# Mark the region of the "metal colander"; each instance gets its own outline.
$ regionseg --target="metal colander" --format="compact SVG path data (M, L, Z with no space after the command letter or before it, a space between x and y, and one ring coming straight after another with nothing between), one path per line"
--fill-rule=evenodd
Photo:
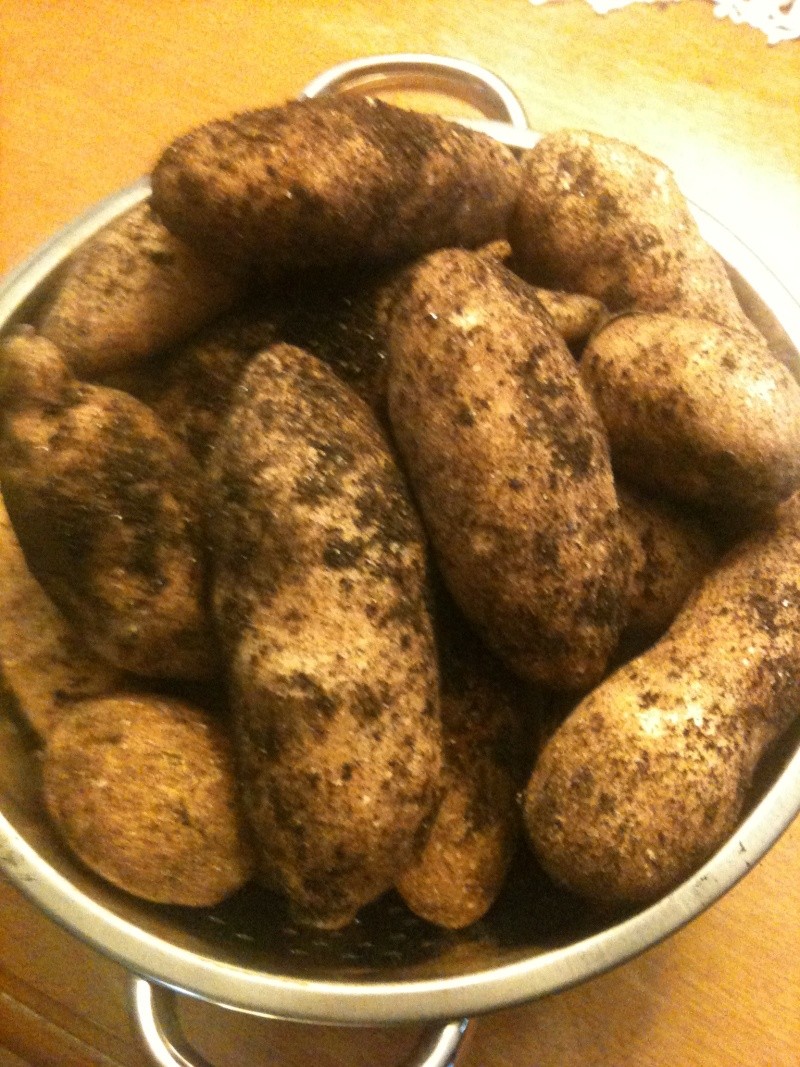
M0 704L0 866L11 880L58 923L124 965L132 974L132 1006L149 1051L163 1065L202 1063L178 1035L170 990L182 991L229 1008L297 1021L358 1025L462 1019L437 1031L413 1061L433 1067L451 1063L467 1024L462 1017L523 1002L574 985L630 958L681 927L726 892L765 853L800 809L800 725L763 762L746 816L729 842L696 874L657 904L632 914L599 915L552 887L525 851L519 854L501 898L481 922L454 934L415 918L392 893L370 906L345 930L321 933L301 929L289 922L282 901L263 890L249 887L217 908L200 910L145 904L102 882L67 853L46 819L40 799L38 749L10 706ZM492 119L486 126L510 145L524 146L535 142L516 97L495 77L470 64L424 56L393 56L352 62L316 78L303 95L375 86L375 79L396 82L421 73L473 100ZM800 368L800 307L762 264L724 228L698 209L696 213L704 235L726 260L743 305L785 360ZM55 281L67 256L101 227L149 195L144 180L106 200L60 232L7 279L0 290L0 332L29 317Z

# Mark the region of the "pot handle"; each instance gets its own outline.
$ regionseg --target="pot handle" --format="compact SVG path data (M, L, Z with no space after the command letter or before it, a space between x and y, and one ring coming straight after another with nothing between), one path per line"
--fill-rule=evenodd
M157 1067L213 1067L210 1063L187 1042L182 1032L175 1005L176 991L150 982L138 976L132 976L129 989L132 1013L145 1048ZM400 1067L455 1067L470 1023L468 1018L435 1028L427 1033L411 1057ZM259 1015L254 1011L245 1014Z
M335 66L314 78L299 94L300 98L310 98L356 90L366 94L371 88L434 88L454 97L467 100L482 111L487 118L506 124L519 131L529 131L529 126L523 105L508 85L498 76L476 64L464 60L422 53L397 53L356 59Z

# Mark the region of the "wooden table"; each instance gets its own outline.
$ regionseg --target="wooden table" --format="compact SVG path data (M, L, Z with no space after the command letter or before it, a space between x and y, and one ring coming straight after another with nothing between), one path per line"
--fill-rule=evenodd
M759 32L714 19L710 5L694 0L673 5L637 7L600 18L578 0L537 8L523 0L440 0L305 2L190 0L0 0L1 55L0 268L10 267L73 215L142 174L170 138L201 120L292 96L316 73L349 57L393 51L425 51L460 56L488 66L515 87L534 127L586 126L630 140L670 163L688 194L727 223L800 295L800 42L769 48ZM637 960L570 993L481 1019L465 1067L691 1067L796 1067L800 1062L800 824L796 824L757 868L726 898L685 930ZM0 881L0 1065L144 1064L126 1016L123 972L55 927L7 884ZM277 1062L305 1065L397 1063L414 1039L415 1030L340 1032L245 1020L200 1004L187 1009L187 1028L219 1065Z

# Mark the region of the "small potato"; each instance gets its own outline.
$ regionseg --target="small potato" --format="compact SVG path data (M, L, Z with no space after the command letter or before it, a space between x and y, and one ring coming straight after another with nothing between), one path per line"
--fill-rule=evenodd
M631 309L672 312L699 317L755 333L738 302L721 259L702 238L688 206L668 167L632 146L588 131L562 130L545 135L525 158L521 193L509 229L509 240L524 275L541 285L583 293L599 298L611 311Z
M41 739L46 739L75 702L90 697L104 696L119 690L124 684L124 674L92 654L75 631L68 624L30 573L3 502L0 497L0 661L0 678L15 707Z
M198 128L173 143L156 164L152 176L154 206L168 228L191 244L276 273L295 268L337 266L410 259L435 246L477 245L503 235L519 186L519 165L509 150L490 138L434 116L426 116L363 97L346 97L293 101L281 106L248 112Z
M265 309L256 309L227 316L172 353L161 369L144 398L176 437L184 443L198 462L205 465L236 385L249 362L257 352L278 340L280 316L272 307Z
M389 330L389 411L392 428L446 583L458 605L486 642L522 678L558 688L586 689L600 679L622 628L625 555L605 431L581 384L575 362L526 284L500 265L468 251L446 250L430 254L409 273L406 286L394 304Z
M404 485L370 410L324 364L298 349L280 344L256 355L236 389L209 466L209 526L214 570L213 609L228 663L235 736L245 808L256 838L260 877L286 895L298 921L334 929L352 921L360 907L390 888L419 848L439 797L441 738L436 657L429 611L423 535Z
M237 804L235 773L229 741L215 720L187 704L154 696L120 696L78 704L57 726L48 741L43 768L44 793L48 812L70 848L85 864L112 884L150 902L211 907L237 890L251 877L252 852Z
M689 516L663 500L650 497L616 483L621 519L629 543L629 612L623 638L628 645L643 645L662 635L677 614L689 594L700 582L716 561L719 553L714 539L701 521Z
M587 345L581 363L581 376L608 430L614 466L620 474L644 488L708 507L755 511L769 509L800 485L800 386L785 367L772 357L763 340L706 321L667 314L630 314L616 317L604 326Z
M539 861L559 884L604 904L642 904L653 900L683 881L719 848L738 823L754 770L765 749L790 725L800 707L800 495L781 507L776 522L734 548L691 596L666 635L648 651L620 669L585 698L546 745L525 791L524 812L528 835Z
M133 366L189 336L231 305L241 285L226 265L197 253L166 230L145 201L105 228L75 255L60 286L39 327L39 332L60 348L77 377L95 378Z
M442 772L443 797L422 851L397 881L397 889L411 911L428 921L450 929L461 929L483 917L499 895L520 839L521 827L516 795L530 771L530 760L524 758L537 709L535 693L527 690L474 640L450 635L440 650L441 700L444 746Z
M69 373L56 347L27 328L8 339L0 349L0 483L8 512L32 574L94 652L121 669L153 677L204 678L214 671L215 658L207 624L205 601L205 553L199 471L190 455L145 406L126 394L100 386L79 384Z
M480 254L493 258L531 283L537 299L549 316L556 330L573 350L581 347L608 313L601 301L585 294L544 288L535 285L514 258L510 244L505 241L495 241L479 250Z

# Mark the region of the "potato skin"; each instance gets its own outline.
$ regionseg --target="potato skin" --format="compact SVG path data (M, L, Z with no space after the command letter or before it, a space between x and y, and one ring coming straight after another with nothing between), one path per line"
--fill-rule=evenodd
M113 884L141 898L158 903L211 907L241 887L252 875L252 851L237 802L234 761L228 737L216 720L185 703L154 696L121 695L75 705L70 714L61 720L49 738L43 766L44 795L49 814L71 849L86 865Z
M320 267L411 258L430 248L450 244L476 245L502 235L519 186L519 165L509 150L488 138L435 117L420 115L360 96L293 101L281 106L248 112L195 129L169 146L152 171L153 203L168 227L187 241L276 272L302 267Z
M165 228L152 211L149 202L144 202L110 224L76 253L59 288L40 324L39 332L59 347L78 377L94 378L134 366L185 338L230 307L241 285L231 269L197 253Z
M616 488L621 518L629 547L628 618L622 639L629 645L642 645L662 635L675 617L690 593L714 565L719 555L717 544L704 524L666 501L648 496L617 482Z
M40 739L46 739L75 702L88 698L108 695L124 687L126 675L91 653L77 633L71 628L30 572L1 497L0 498L0 668L0 682L15 706Z
M329 929L347 924L362 906L390 887L419 847L438 798L441 744L436 657L426 597L426 574L422 533L401 479L369 409L324 365L299 349L279 344L256 356L238 386L209 469L209 527L213 551L215 616L228 661L236 743L245 807L256 838L261 878L285 893L298 920Z
M623 624L624 548L604 429L581 385L574 360L524 282L498 264L463 250L445 250L426 257L410 272L404 292L397 298L389 328L389 410L392 428L446 583L453 597L488 645L522 678L559 688L586 689L601 677Z
M0 481L5 502L31 572L93 651L117 667L147 676L201 679L213 672L215 660L207 625L203 526L199 471L191 457L146 406L126 394L100 386L81 385L72 378L55 346L28 329L8 339L0 350Z
M644 488L707 507L757 511L769 509L800 486L800 386L785 367L772 357L763 340L698 319L668 314L629 314L616 317L595 334L582 355L581 376L608 430L615 471Z
M667 166L630 145L592 132L565 129L546 134L525 158L521 192L509 229L509 240L526 278L535 278L540 285L588 294L601 300L611 311L631 309L674 312L704 318L755 333L739 304L720 258L701 236L687 204Z
M444 743L442 770L442 798L423 849L397 881L397 889L410 909L425 920L450 929L461 929L484 917L498 896L522 835L517 793L530 772L533 750L528 737L534 732L539 695L521 684L465 630L464 622L454 625L451 618L448 633L440 639L441 706Z
M796 495L780 509L776 522L733 549L690 598L666 635L650 650L627 664L589 694L556 732L539 759L524 795L526 829L539 861L560 885L605 904L640 904L652 901L685 879L722 844L737 824L753 771L766 748L792 721L800 704L800 498Z

